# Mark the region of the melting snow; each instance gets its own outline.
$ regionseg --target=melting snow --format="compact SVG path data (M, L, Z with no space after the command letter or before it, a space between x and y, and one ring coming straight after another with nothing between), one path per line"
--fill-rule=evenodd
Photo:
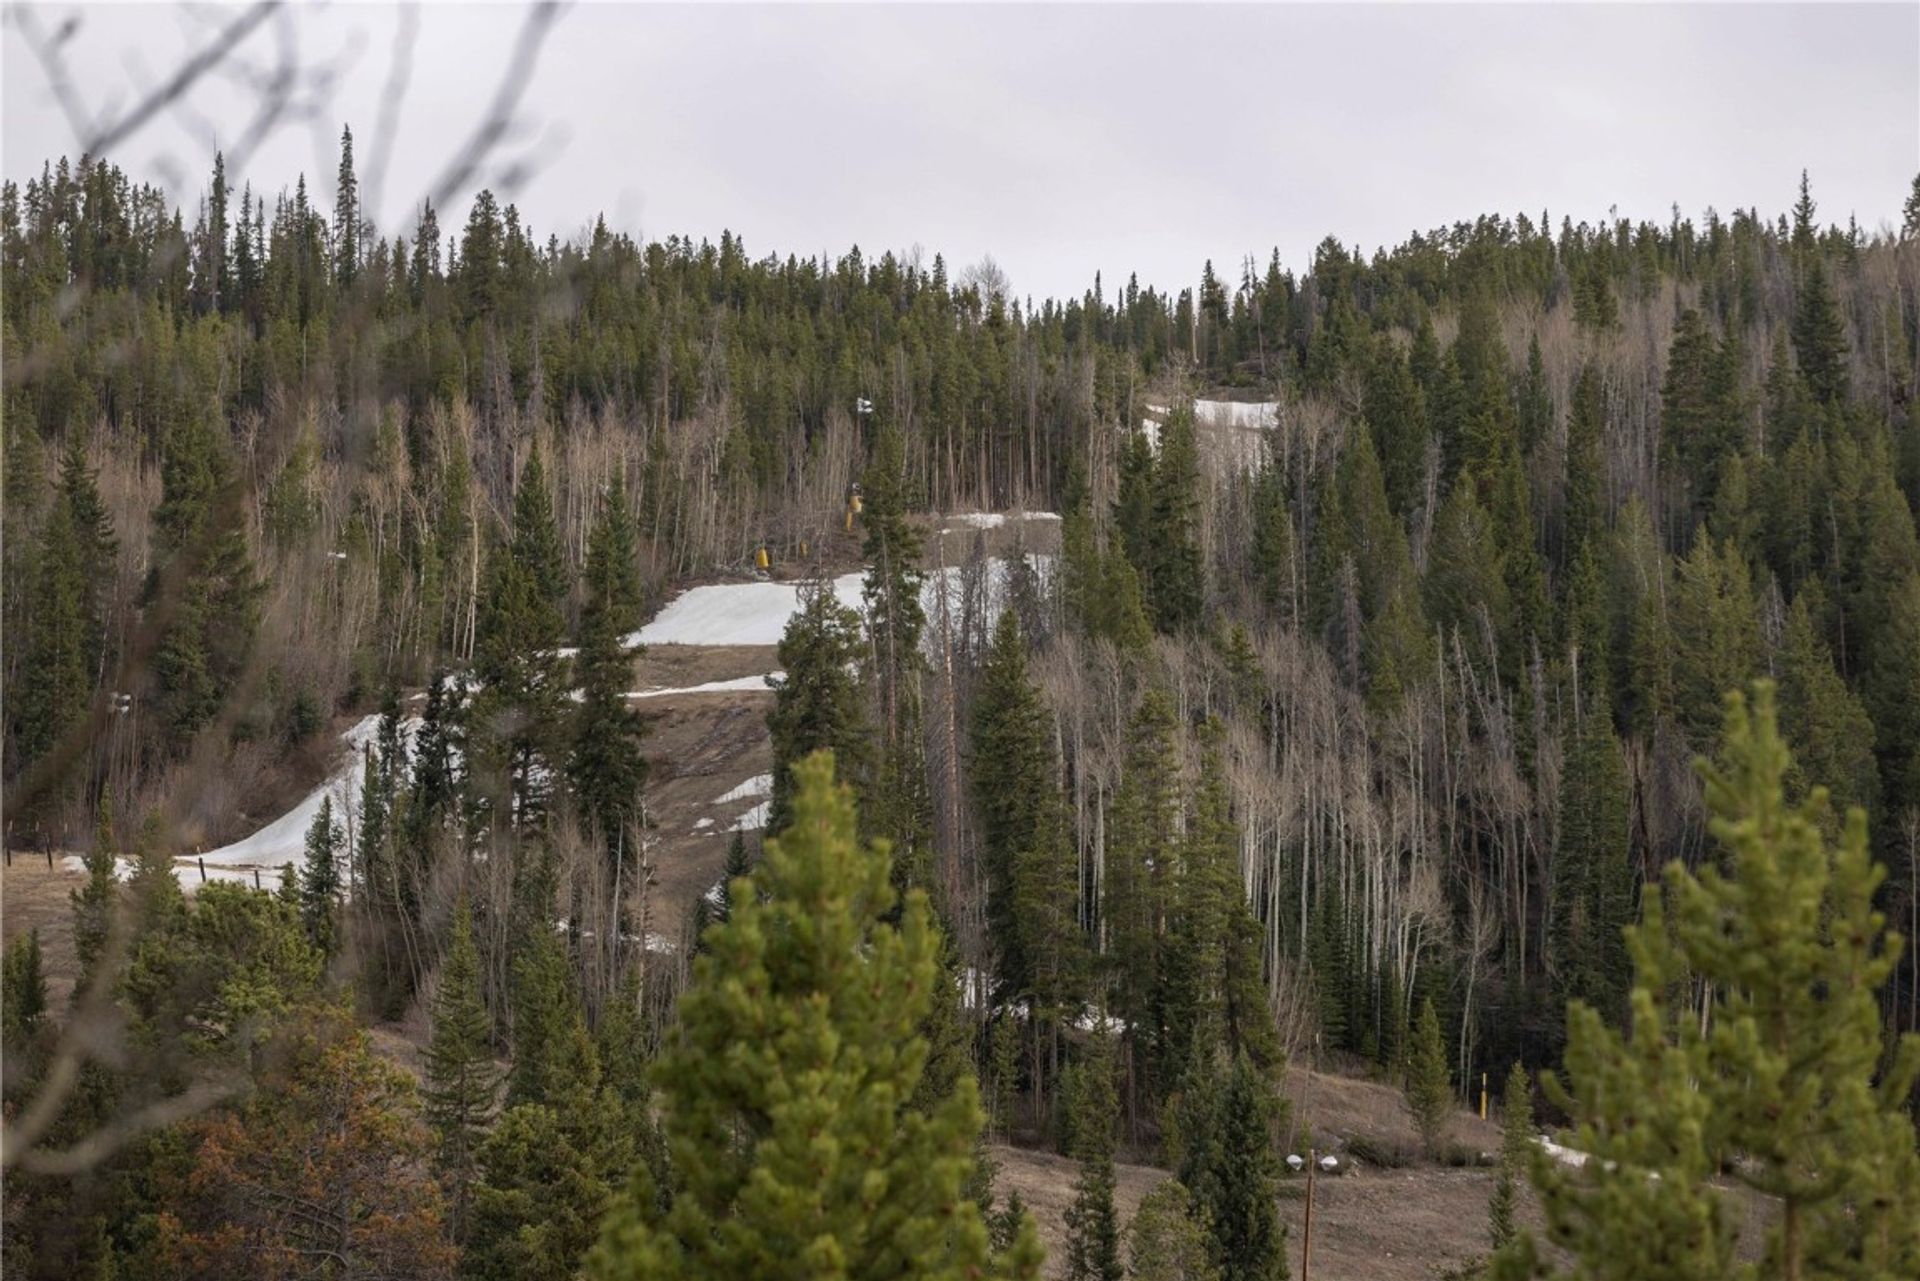
M749 582L696 586L673 598L652 621L628 638L629 645L777 646L791 617L799 611L802 583ZM923 604L931 617L940 610L943 594L950 607L957 608L963 577L960 568L951 566L928 573L923 586ZM844 574L832 581L833 595L842 605L863 612L862 573ZM1009 561L997 558L993 563L991 599L1004 596ZM1044 582L1050 572L1053 557L1033 554L1026 559ZM987 602L988 623L998 614L998 599Z
M353 750L336 766L331 775L288 812L243 840L197 855L179 855L175 871L187 887L199 884L199 865L205 864L207 878L251 882L255 868L261 871L263 888L277 888L278 869L304 860L306 836L324 800L331 798L335 820L344 834L351 835L358 818L359 799L364 770L364 748L377 736L380 715L366 716L340 737ZM410 751L413 720L402 721L402 748ZM273 873L274 886L267 886L268 872Z
M748 779L716 799L715 804L720 804L749 799L763 799L771 796L773 789L773 777L771 773L765 773Z
M764 829L770 816L770 801L763 801L736 818L728 830L732 832L738 832Z
M784 671L776 671L767 674L710 682L688 687L672 688L655 688L627 692L628 699L641 699L692 694L741 691L770 692L774 680L784 677Z

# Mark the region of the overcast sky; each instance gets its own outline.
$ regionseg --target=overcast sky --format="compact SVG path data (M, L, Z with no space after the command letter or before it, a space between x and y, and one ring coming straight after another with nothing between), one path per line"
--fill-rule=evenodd
M751 254L938 249L955 269L991 253L1021 295L1078 294L1103 270L1111 287L1136 270L1145 284L1189 285L1209 257L1230 278L1246 253L1301 268L1327 233L1366 249L1485 211L1666 218L1671 207L1787 209L1801 168L1810 169L1823 220L1895 224L1920 160L1920 4L1871 6L1321 7L688 7L588 4L567 9L545 46L510 142L483 177L496 183L516 161L536 170L511 196L538 233L575 234L597 212L636 235L742 233ZM301 171L329 206L340 124L351 123L365 170L401 21L390 5L332 5L260 27L238 49L258 73L291 48L308 68L338 67L338 87L318 110L271 133L241 175L275 191ZM484 112L525 15L518 6L427 5L421 9L410 75L377 220L386 232L412 231L411 207ZM236 12L205 6L35 6L43 34L77 12L82 24L65 47L73 81L92 112L133 101ZM238 70L200 82L186 101L114 148L122 167L197 199L214 144L234 148L251 104ZM18 180L76 142L16 21L4 27L4 174ZM464 220L465 195L441 226Z

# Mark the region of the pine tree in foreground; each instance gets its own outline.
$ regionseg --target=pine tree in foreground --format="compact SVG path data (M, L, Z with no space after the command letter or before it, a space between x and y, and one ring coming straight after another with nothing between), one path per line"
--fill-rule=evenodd
M449 1225L454 1241L464 1240L479 1149L498 1094L500 1080L490 1051L491 1020L481 998L479 957L473 938L470 906L464 895L456 908L453 930L433 1006L431 1037L425 1055L424 1115L436 1137L436 1165L450 1192Z
M1837 843L1823 835L1828 798L1820 788L1797 806L1785 802L1790 757L1778 731L1772 686L1762 681L1752 699L1729 695L1721 761L1700 766L1721 862L1695 874L1676 863L1667 869L1663 896L1648 895L1642 924L1629 934L1635 965L1631 1031L1619 1033L1583 1004L1570 1008L1565 1087L1547 1075L1547 1093L1574 1118L1571 1144L1589 1157L1574 1169L1536 1153L1531 1164L1552 1242L1570 1255L1581 1281L1847 1277L1888 1281L1920 1275L1920 1154L1906 1107L1920 1070L1920 1036L1906 1034L1888 1055L1876 993L1894 971L1901 945L1872 904L1885 871L1870 858L1864 813L1853 810ZM1772 1203L1758 1265L1741 1248L1742 1206L1711 1182L1723 1172ZM1510 1280L1556 1273L1525 1234L1497 1259L1496 1276ZM1676 1007L1672 995L1697 982L1711 994L1704 1019L1690 1000Z
M1071 1281L1118 1281L1122 1275L1118 1217L1114 1202L1114 1127L1118 1111L1115 1057L1111 1034L1102 1029L1090 1040L1085 1056L1068 1070L1067 1093L1073 1151L1078 1167L1074 1198L1064 1215L1067 1234L1067 1274Z
M925 1114L909 1108L928 1050L916 1032L939 980L941 943L924 894L908 894L895 925L884 923L895 904L886 845L859 846L851 793L833 781L833 757L822 752L794 766L793 820L783 835L767 840L753 897L734 905L732 920L713 929L682 1004L680 1033L658 1067L666 1134L680 1184L669 1209L661 1210L644 1169L613 1212L585 1271L600 1281L718 1277L874 1279L1037 1276L1040 1252L1029 1223L1010 1252L995 1257L977 1205L966 1193L981 1116L972 1077Z
M1421 1137L1423 1150L1429 1158L1438 1158L1444 1139L1453 1102L1446 1051L1435 1010L1430 998L1423 1002L1416 1028L1404 1090L1406 1107Z
M1518 1181L1526 1175L1534 1145L1530 1082L1525 1069L1517 1062L1511 1066L1502 1097L1502 1147L1495 1189L1489 1212L1489 1231L1492 1244L1497 1250L1514 1238Z

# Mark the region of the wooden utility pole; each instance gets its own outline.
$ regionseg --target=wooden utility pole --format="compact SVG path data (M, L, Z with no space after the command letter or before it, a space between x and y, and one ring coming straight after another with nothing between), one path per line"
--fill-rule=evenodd
M1307 1166L1307 1183L1303 1229L1301 1269L1301 1281L1309 1281L1310 1272L1315 1182L1317 1163L1316 1149L1309 1148Z

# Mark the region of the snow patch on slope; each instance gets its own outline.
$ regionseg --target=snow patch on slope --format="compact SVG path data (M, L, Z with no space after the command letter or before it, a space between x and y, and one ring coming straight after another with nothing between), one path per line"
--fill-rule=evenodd
M777 646L791 617L800 611L803 583L749 582L705 585L691 588L672 599L652 621L628 638L629 645ZM964 581L960 567L946 567L927 574L921 598L930 620L942 606L957 611ZM863 613L862 574L854 573L832 579L832 591L839 604ZM986 605L989 624L997 617L1009 573L1008 560L994 560ZM1043 583L1049 577L1053 557L1033 554L1026 559Z
M748 779L716 799L715 804L722 804L749 799L763 799L771 796L773 789L773 774L765 773Z
M331 799L335 821L350 842L358 822L365 747L376 738L381 717L377 714L366 716L340 736L351 750L336 766L330 776L288 812L246 838L200 855L180 855L175 872L189 889L199 883L199 866L204 864L207 878L252 883L255 868L261 872L263 888L273 888L266 883L270 871L276 887L280 868L304 863L306 836L324 801ZM417 721L407 720L401 724L401 748L410 755L412 732Z
M662 687L627 692L626 697L630 699L643 699L681 695L726 692L771 692L773 681L785 676L783 670L766 674L704 683L688 687L670 688Z

